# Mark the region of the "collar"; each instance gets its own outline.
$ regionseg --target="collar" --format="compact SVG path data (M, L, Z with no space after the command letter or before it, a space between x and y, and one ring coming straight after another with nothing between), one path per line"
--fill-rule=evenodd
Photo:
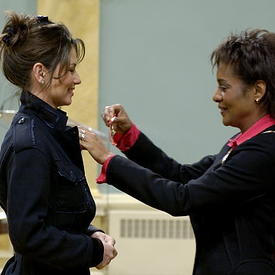
M20 107L19 111L28 112L33 112L51 128L53 128L57 130L64 131L66 127L67 120L68 118L65 112L59 109L56 109L52 107L44 101L27 91L23 91L21 95L20 100L22 104Z
M268 114L266 115L257 121L248 129L243 133L239 133L237 136L232 139L229 139L227 145L233 149L242 143L246 141L255 136L264 130L274 125L275 125L275 119L273 118Z

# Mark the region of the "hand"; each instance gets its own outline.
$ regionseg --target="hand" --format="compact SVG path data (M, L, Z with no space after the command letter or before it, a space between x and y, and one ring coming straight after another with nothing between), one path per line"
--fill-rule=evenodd
M118 253L116 249L114 248L115 242L115 240L110 236L102 232L98 231L91 235L92 238L97 238L102 241L104 248L104 253L102 262L96 266L97 269L101 269L110 263L112 259L116 257Z
M98 135L93 132L90 131L83 127L78 127L79 131L80 142L80 146L88 151L94 159L94 160L100 164L103 164L108 157L112 155L112 154L106 147L103 141Z
M112 127L112 130L119 133L123 134L127 132L131 127L132 126L132 122L128 116L128 115L124 109L121 104L114 104L116 105L106 106L102 115L102 117L107 127Z

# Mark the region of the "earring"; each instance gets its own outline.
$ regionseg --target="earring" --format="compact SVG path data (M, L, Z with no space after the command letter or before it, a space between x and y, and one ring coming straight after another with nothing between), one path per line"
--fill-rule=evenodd
M45 84L45 80L43 79L42 78L39 82L43 85Z
M258 105L260 101L260 98L256 98L258 99L255 99L255 101Z

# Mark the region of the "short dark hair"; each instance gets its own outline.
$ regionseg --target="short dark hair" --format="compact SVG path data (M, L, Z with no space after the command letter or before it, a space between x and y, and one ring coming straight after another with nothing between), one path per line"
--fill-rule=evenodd
M252 30L248 30L244 31L239 34L232 34L212 52L211 57L212 66L215 67L222 63L228 65L230 65L235 75L241 79L245 84L250 85L256 83L256 81L261 80L266 83L266 92L260 102L265 109L271 116L275 118L275 34L266 30L260 29L256 29Z
M65 25L61 23L54 23L44 16L37 16L33 17L12 12L8 14L7 21L0 36L0 55L2 64L2 68L5 76L10 82L24 90L29 88L31 83L31 71L34 64L38 62L42 63L49 71L51 76L50 81L53 77L53 73L58 64L60 64L60 73L65 70L69 70L69 58L72 47L76 48L77 58L77 62L80 62L83 58L85 54L85 46L83 41L79 38L74 39Z

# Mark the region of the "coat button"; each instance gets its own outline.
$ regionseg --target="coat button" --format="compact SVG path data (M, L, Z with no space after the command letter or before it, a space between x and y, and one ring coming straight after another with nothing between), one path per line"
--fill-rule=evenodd
M18 124L23 124L25 122L25 118L23 117L19 119Z

